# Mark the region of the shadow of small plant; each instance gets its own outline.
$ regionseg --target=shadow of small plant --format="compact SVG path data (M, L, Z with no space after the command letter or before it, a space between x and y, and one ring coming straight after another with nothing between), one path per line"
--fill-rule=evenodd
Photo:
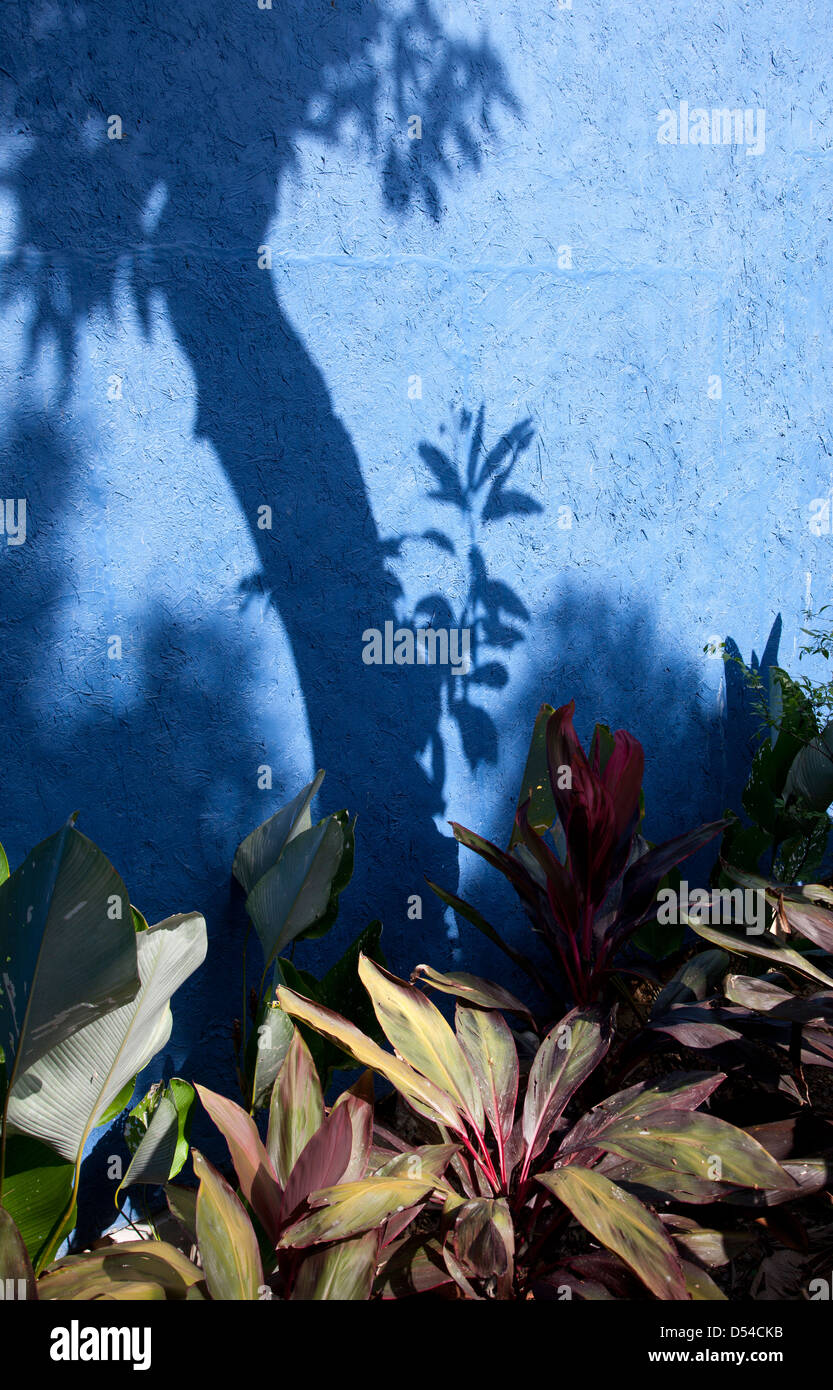
M543 512L538 500L511 485L512 474L521 455L529 448L535 433L528 418L515 424L488 450L485 443L485 407L481 405L476 417L465 409L454 415L452 430L454 435L447 450L423 441L417 450L433 476L434 486L428 497L453 509L455 524L446 529L432 527L420 533L409 533L387 544L387 554L397 556L408 539L427 541L447 555L465 558L464 594L461 602L438 590L425 593L414 606L413 627L469 631L469 669L454 675L449 667L435 667L445 710L458 725L464 753L470 767L497 761L497 729L486 711L470 699L474 688L503 689L509 678L506 663L492 653L509 651L524 640L523 626L531 617L525 603L508 584L489 575L484 553L484 530L512 517L527 517Z

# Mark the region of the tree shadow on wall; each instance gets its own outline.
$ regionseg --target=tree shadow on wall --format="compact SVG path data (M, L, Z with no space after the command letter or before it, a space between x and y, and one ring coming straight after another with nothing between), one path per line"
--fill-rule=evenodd
M23 289L33 310L29 347L55 342L70 386L77 325L115 303L116 273L126 271L146 331L159 295L195 378L197 405L196 435L211 443L239 501L245 531L258 549L259 586L279 613L289 640L310 728L314 762L328 770L327 803L357 811L369 852L358 861L355 895L370 913L393 894L404 903L402 869L409 860L430 863L435 873L455 876L455 847L433 825L443 808L441 785L417 761L436 729L439 690L428 692L405 671L361 664L362 630L396 620L396 589L350 435L334 411L326 383L257 261L290 173L298 172L297 143L315 136L327 158L344 165L369 147L379 166L385 204L400 214L413 207L437 221L456 172L479 167L493 109L518 110L500 61L486 38L468 42L447 35L432 4L331 3L327 0L273 0L268 10L251 1L226 13L207 0L169 8L117 0L88 0L83 4L6 6L8 47L1 64L12 77L5 126L23 137L9 178L19 212L18 249L9 271L11 293ZM422 116L421 140L408 139L409 118ZM264 505L272 509L273 527L258 526ZM483 752L476 731L469 742L471 757ZM204 720L198 726L207 741L216 733Z

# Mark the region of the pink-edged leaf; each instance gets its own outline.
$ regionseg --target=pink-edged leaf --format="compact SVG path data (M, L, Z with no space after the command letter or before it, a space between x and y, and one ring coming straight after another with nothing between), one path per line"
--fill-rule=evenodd
M345 1092L336 1101L334 1110L344 1108L349 1116L351 1128L351 1155L341 1180L346 1181L357 1180L364 1176L368 1169L372 1143L374 1119L373 1104L357 1094Z
M309 1051L297 1027L286 1056L274 1083L270 1105L269 1121L266 1147L280 1183L285 1186L299 1156L323 1121L324 1107L320 1081Z
M332 1041L360 1063L386 1077L415 1109L422 1107L419 1113L429 1113L433 1121L446 1124L457 1132L465 1131L465 1123L451 1097L441 1088L435 1085L402 1059L386 1051L354 1025L335 1012L284 987L277 990L279 1002L286 1012Z
M407 1063L450 1097L456 1107L464 1112L476 1130L482 1131L484 1116L480 1093L470 1067L454 1033L439 1010L421 991L402 981L364 955L359 955L359 976L367 990L382 1029L395 1050Z
M382 1226L396 1213L410 1207L416 1207L431 1196L435 1185L433 1178L422 1181L400 1177L371 1177L359 1182L339 1185L310 1194L310 1204L315 1208L284 1231L280 1243L285 1248L304 1248L318 1243L342 1240Z
M281 1190L273 1165L261 1140L254 1120L238 1104L198 1084L196 1089L206 1110L225 1138L236 1171L241 1192L261 1221L270 1240L275 1243L280 1232Z
M697 1109L717 1088L726 1078L726 1073L684 1073L676 1072L664 1077L659 1083L641 1082L608 1098L581 1117L560 1143L557 1155L559 1162L570 1154L582 1152L582 1162L589 1163L589 1151L601 1152L596 1143L597 1136L617 1118L630 1116L634 1119L644 1119L659 1110L691 1111Z
M529 1074L522 1118L522 1131L526 1146L523 1177L527 1174L531 1163L546 1145L556 1123L574 1093L593 1071L608 1049L612 1037L610 1016L598 1009L574 1010L551 1030L538 1049Z
M310 1138L295 1162L285 1187L282 1208L282 1219L287 1220L312 1191L334 1186L344 1178L351 1159L353 1144L353 1130L350 1111L346 1104L334 1109Z
M427 986L458 998L461 1002L489 1010L502 1010L526 1019L532 1028L536 1029L535 1019L527 1006L515 996L498 984L464 972L451 972L443 974L424 964L414 967L411 978L413 983Z
M455 1023L458 1040L479 1086L485 1112L497 1141L500 1163L506 1178L506 1149L513 1127L519 1080L519 1067L517 1051L512 1033L504 1019L495 1012L457 1005Z

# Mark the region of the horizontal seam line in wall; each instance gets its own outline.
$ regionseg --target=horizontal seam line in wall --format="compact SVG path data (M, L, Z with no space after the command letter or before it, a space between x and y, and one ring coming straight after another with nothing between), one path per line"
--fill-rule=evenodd
M290 266L323 265L364 270L380 270L409 266L443 270L458 278L480 274L528 275L547 274L554 277L581 281L619 276L650 278L686 276L720 280L724 272L699 266L618 266L590 268L583 270L561 268L554 262L508 263L477 262L462 264L442 259L404 253L396 256L364 257L324 253L296 254L272 250L273 263ZM223 248L213 249L178 243L163 243L150 248L136 247L123 249L117 253L91 251L86 248L69 247L55 248L47 252L25 248L0 253L0 260L7 262L23 258L28 262L27 269L58 264L64 259L111 260L151 260L160 253L175 252L208 261L237 261L241 266L256 259L258 248Z

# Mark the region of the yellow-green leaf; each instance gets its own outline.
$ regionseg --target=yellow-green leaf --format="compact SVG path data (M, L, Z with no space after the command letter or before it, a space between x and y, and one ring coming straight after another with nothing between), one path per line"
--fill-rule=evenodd
M555 1195L594 1238L625 1261L658 1299L665 1301L688 1299L683 1271L672 1244L657 1217L635 1198L595 1170L573 1165L539 1176L537 1180Z
M227 1182L198 1151L192 1150L194 1169L200 1183L197 1199L196 1215L198 1243L206 1280L212 1298L221 1301L254 1301L264 1280L256 1235L245 1210Z
M411 1066L452 1097L455 1103L469 1118L476 1129L482 1132L484 1117L482 1098L470 1066L453 1031L437 1008L422 992L400 980L362 954L359 960L359 975L369 994L382 1029L394 1048Z
M306 998L283 985L277 992L280 1005L290 1016L306 1023L348 1053L360 1064L373 1070L386 1077L408 1101L427 1109L436 1120L459 1133L465 1132L465 1126L459 1111L450 1097L441 1089L426 1079L407 1063L387 1052L346 1019L326 1007Z
M359 1182L342 1184L310 1194L309 1204L316 1208L284 1232L280 1242L281 1247L302 1248L325 1241L339 1241L378 1228L393 1215L418 1204L431 1195L435 1185L433 1178L429 1176L426 1180L403 1178L372 1177Z

